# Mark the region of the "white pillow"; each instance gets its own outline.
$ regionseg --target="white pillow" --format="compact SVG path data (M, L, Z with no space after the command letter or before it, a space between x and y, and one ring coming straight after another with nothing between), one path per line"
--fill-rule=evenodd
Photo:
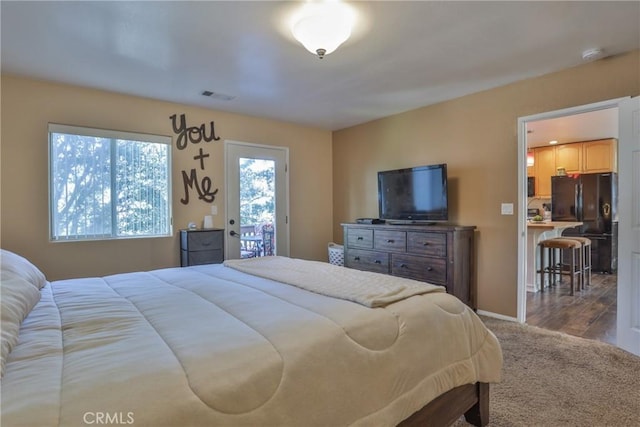
M46 280L45 276L38 268L25 258L7 250L2 249L0 253L0 259L1 269L3 273L7 271L15 273L17 276L21 277L38 288L39 290L46 284Z
M18 341L20 327L22 322L40 299L40 290L30 282L12 271L4 270L0 271L0 309L1 323L0 327L1 331L0 354L0 377L3 377L6 359L11 351Z

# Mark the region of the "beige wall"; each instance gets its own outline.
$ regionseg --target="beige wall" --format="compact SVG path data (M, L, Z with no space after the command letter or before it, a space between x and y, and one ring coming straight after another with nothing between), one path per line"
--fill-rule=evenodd
M477 225L477 269L479 309L508 316L517 316L517 216L500 216L500 203L505 202L517 204L518 197L517 118L524 116L626 96L634 96L640 94L640 56L635 52L471 95L335 132L333 136L334 199L333 236L336 241L342 242L341 222L349 222L358 217L377 217L377 171L426 164L447 163L450 180L450 220L461 225Z
M63 278L159 268L179 265L179 246L177 232L191 221L201 222L204 215L210 213L210 204L192 199L186 207L178 201L185 195L180 171L195 168L194 158L200 147L192 144L185 150L176 150L170 115L185 113L188 127L214 121L216 132L223 140L203 146L211 156L206 162L206 173L220 190L215 202L220 213L214 218L214 226L224 227L224 139L288 147L290 160L290 253L293 257L327 260L326 244L332 239L332 159L331 132L275 121L71 86L55 84L3 75L1 90L1 246L26 256L39 266L51 280ZM173 202L174 236L170 238L120 240L93 242L50 243L48 225L47 126L48 122L173 136Z
M181 151L173 149L174 213L174 237L162 239L138 239L95 242L49 243L48 235L47 123L51 122L173 136L169 115L186 113L189 126L215 121L216 133L224 139L290 147L291 256L310 259L326 260L326 243L331 240L342 242L340 223L364 216L377 216L376 171L386 169L444 162L449 165L451 221L477 227L479 309L510 316L516 316L517 216L499 216L501 202L517 203L517 118L523 116L640 93L640 57L637 51L631 53L408 112L333 133L292 124L82 88L36 81L3 75L1 90L1 246L25 255L42 268L50 279L160 268L179 264L177 231L191 221L200 221L209 211L208 203L192 201L187 207L178 202L183 193L180 173L193 167L197 146ZM223 146L219 141L206 150L212 155L207 171L220 191L216 204L220 213L214 220L215 226L224 227Z

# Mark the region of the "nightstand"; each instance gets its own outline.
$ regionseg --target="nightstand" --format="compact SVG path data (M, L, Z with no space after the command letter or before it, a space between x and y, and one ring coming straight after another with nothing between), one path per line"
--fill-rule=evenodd
M220 263L224 262L224 229L194 229L192 230L180 230L181 244L181 267L196 265Z

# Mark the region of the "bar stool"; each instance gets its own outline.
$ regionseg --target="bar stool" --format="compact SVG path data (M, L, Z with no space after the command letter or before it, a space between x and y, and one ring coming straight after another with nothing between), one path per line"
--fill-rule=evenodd
M585 289L585 282L588 282L588 285L591 285L592 259L591 261L591 241L589 238L578 236L568 236L566 237L558 237L561 239L570 239L578 241L581 243L582 251L582 272L583 270L582 279L582 289Z
M548 274L550 287L556 283L556 276L560 276L560 282L563 275L570 275L570 295L574 296L574 291L576 282L580 287L583 270L582 265L582 243L576 240L556 238L540 241L538 244L540 252L540 268L536 272L540 274L541 292L544 292L545 274ZM570 250L571 255L570 259L569 270L565 272L562 263L556 261L556 250L566 250ZM546 251L549 263L545 266L545 253Z

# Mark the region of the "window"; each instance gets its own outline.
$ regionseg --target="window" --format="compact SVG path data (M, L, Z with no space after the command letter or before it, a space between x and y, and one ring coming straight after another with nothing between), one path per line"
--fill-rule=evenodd
M171 223L171 137L49 124L49 134L50 228L52 241L115 239L122 238L171 236L172 232Z

